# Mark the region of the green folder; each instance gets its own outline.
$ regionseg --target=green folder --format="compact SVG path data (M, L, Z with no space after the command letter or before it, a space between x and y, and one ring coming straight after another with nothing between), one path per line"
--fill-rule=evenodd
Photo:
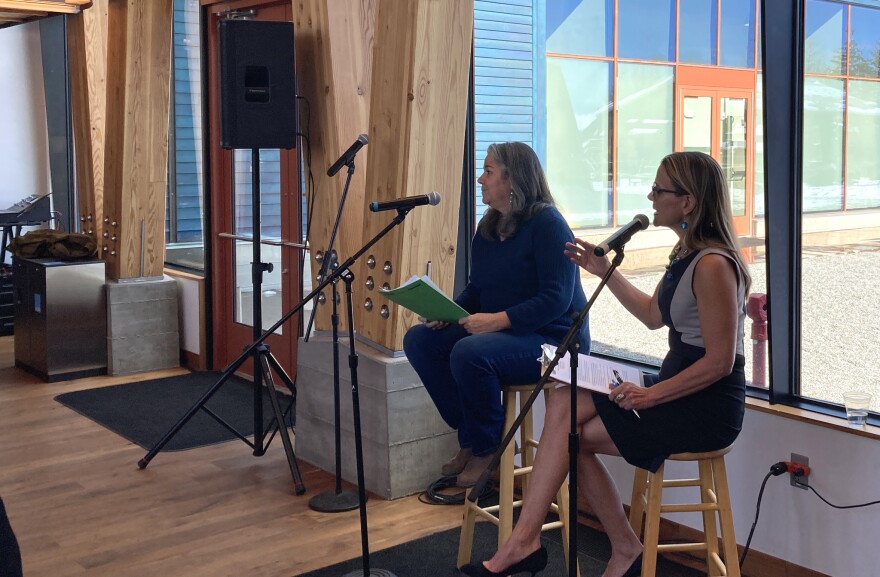
M426 276L421 277L413 276L398 288L387 290L380 289L379 293L394 302L414 312L425 319L454 323L470 314L449 298Z

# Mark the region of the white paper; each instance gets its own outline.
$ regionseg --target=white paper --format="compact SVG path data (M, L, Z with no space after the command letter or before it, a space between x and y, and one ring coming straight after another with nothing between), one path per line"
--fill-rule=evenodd
M577 386L583 388L607 394L618 384L615 371L622 381L630 382L643 387L642 373L638 368L622 363L579 354L578 358L577 379ZM563 383L570 384L571 376L570 353L566 353L559 361L551 374L551 378ZM557 347L549 344L542 344L542 356L539 360L546 369L556 354Z

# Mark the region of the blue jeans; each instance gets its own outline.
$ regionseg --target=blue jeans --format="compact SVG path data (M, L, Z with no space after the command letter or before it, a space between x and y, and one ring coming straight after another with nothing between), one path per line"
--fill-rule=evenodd
M536 334L514 335L507 331L470 335L460 325L452 325L435 331L420 324L412 327L405 335L403 345L407 357L421 379L444 421L452 428L457 430L460 447L471 449L475 457L493 453L500 443L504 421L504 413L501 401L502 385L526 384L537 382L541 375L540 346L548 341L547 337Z

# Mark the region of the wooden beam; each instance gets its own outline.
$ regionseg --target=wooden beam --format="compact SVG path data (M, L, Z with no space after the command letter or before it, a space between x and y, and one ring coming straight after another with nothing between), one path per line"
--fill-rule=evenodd
M430 261L433 281L450 295L453 288L460 192L462 176L470 57L473 31L473 1L399 0L378 0L370 115L370 143L365 197L371 200L386 200L438 191L443 199L439 206L415 209L405 221L370 251L377 263L371 269L363 258L355 267L356 331L363 337L389 350L400 351L405 330L417 321L414 314L391 303L377 293L385 282L394 288L412 275L424 275ZM391 214L369 214L365 222L362 244L379 232L391 219ZM374 289L367 289L364 282L372 276ZM366 298L372 301L372 311L365 310ZM388 317L381 316L382 305L388 307ZM390 264L390 273L382 269L386 262ZM366 201L359 211L367 212Z
M108 276L113 279L161 277L164 265L164 226L167 173L172 20L172 0L110 0L108 7L108 45L114 48L107 53L107 114L106 119L104 208L108 250L103 253L108 269Z
M328 167L363 133L368 133L372 52L374 34L375 0L298 0L293 2L296 65L300 95L308 101L308 115L300 113L300 131L309 131L314 187L310 201L311 226L309 231L311 268L314 277L321 268L315 256L326 251L337 215L347 174L346 168L331 178L326 173ZM340 260L344 260L360 247L364 216L364 189L369 145L356 158L355 167L334 245ZM330 330L331 297L328 290L326 305L318 305L314 327L319 330ZM347 320L341 306L340 323L344 330Z
M106 70L107 12L108 0L96 0L92 9L70 16L68 22L68 42L73 134L80 220L80 231L96 237L102 258L105 245L103 240L104 124L106 113L106 89L105 84Z
M71 0L70 2L47 0L0 0L0 10L6 10L31 13L36 12L46 14L46 13L63 14L74 14L79 12L84 4L88 4L88 1Z

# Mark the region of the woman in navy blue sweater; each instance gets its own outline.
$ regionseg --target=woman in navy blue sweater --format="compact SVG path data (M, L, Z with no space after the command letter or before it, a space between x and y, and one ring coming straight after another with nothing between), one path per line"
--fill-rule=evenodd
M472 487L488 465L501 440L504 416L501 400L501 386L537 382L542 368L538 362L542 343L559 344L573 323L573 316L587 304L577 268L563 253L566 243L574 241L572 231L554 205L539 159L528 145L517 142L490 144L479 181L486 210L472 241L472 265L468 284L455 301L471 314L454 324L429 320L410 329L404 337L404 350L446 423L458 432L460 450L440 471L447 476L457 475L458 486ZM589 332L585 322L580 337L583 352L589 351Z

